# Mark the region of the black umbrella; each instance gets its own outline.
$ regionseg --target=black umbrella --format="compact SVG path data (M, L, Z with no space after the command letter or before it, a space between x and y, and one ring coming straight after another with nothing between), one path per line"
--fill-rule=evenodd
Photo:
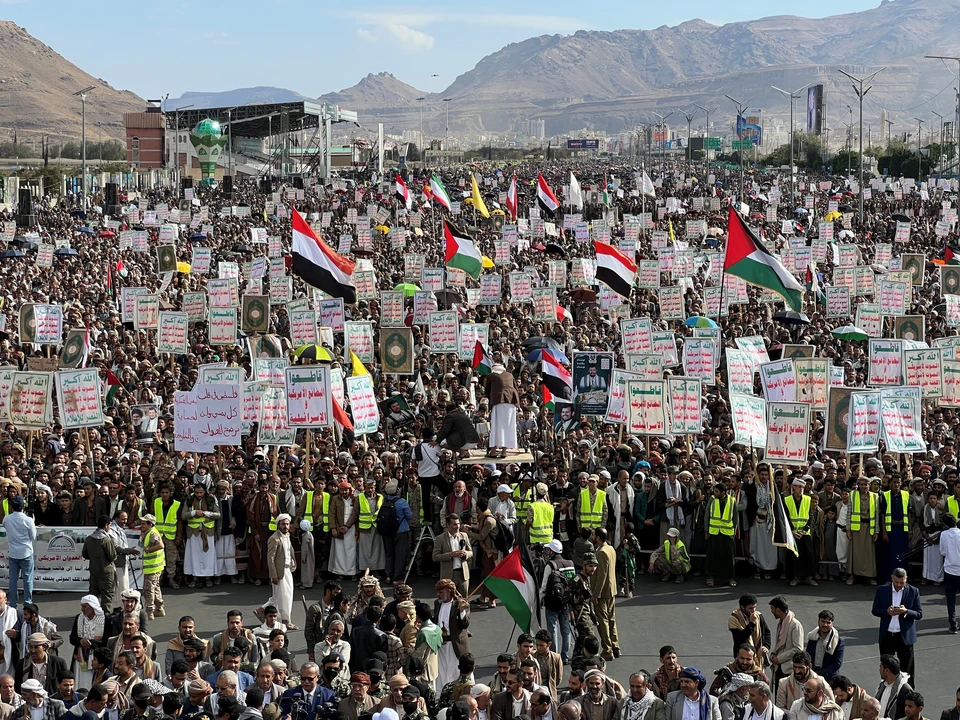
M783 325L805 325L810 323L810 319L805 314L796 312L791 310L783 310L774 314L773 319Z
M522 345L529 349L543 348L553 350L562 351L562 349L558 342L552 338L543 336L535 336L523 341Z
M26 257L24 253L17 249L8 249L0 253L0 258L19 258Z
M253 249L249 245L242 243L237 243L231 247L231 252L236 253L252 253Z
M83 210L75 209L70 212L71 217L76 217L82 219L86 219L86 214Z
M434 293L438 301L438 303L446 307L452 304L463 302L463 297L457 292L450 290L441 290Z
M23 238L19 238L10 244L25 250L37 249L37 243L27 239Z
M78 255L77 250L71 247L64 247L57 249L54 253L54 255L59 256L74 256Z
M891 215L892 220L900 222L911 222L910 218L904 214L900 213Z
M559 255L564 258L566 258L566 252L563 247L556 243L550 243L545 244L545 252Z
M854 208L848 204L841 204L838 206L838 210L843 213L847 213L854 212Z
M594 302L597 298L597 292L589 288L580 287L573 290L570 295L571 299L575 302Z

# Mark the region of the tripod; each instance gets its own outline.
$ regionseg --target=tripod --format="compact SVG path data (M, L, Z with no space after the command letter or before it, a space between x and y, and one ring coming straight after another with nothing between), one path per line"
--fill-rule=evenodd
M435 535L431 525L425 522L422 526L418 539L410 556L403 579L405 585L415 562L425 535L429 534L430 538L435 541Z

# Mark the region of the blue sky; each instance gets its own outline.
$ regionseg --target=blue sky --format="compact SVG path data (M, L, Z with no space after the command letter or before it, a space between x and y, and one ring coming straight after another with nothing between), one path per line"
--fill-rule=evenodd
M260 85L284 87L313 96L351 86L369 72L387 71L423 90L439 92L483 58L507 44L541 34L570 33L580 29L652 28L700 18L719 25L768 15L801 13L810 18L877 7L879 0L808 0L803 4L781 0L753 3L694 0L667 2L612 0L601 4L566 0L515 2L500 0L468 3L402 2L303 0L232 0L209 2L140 0L135 3L101 0L86 3L57 0L0 0L0 16L16 23L90 74L145 97L178 96L185 91L218 91Z

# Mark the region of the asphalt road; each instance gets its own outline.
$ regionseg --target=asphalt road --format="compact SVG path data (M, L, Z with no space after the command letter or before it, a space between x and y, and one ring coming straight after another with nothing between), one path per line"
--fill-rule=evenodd
M783 593L807 632L815 626L818 612L827 607L836 614L836 625L847 642L844 673L873 693L879 684L878 620L871 615L873 588L822 581L819 587L790 588L782 581L741 580L737 588L705 588L702 578L691 578L682 586L641 577L634 598L618 600L617 617L623 657L607 665L609 673L626 686L629 674L640 667L654 672L659 665L658 648L667 643L675 646L682 664L695 666L708 677L730 659L731 643L726 620L743 592L757 594L761 609L775 633L775 625L766 603L773 597ZM952 707L960 678L960 635L948 635L943 587L921 586L924 616L919 624L917 656L918 688L926 700L925 717L937 718L942 709ZM257 625L252 610L267 599L270 587L226 584L216 587L165 591L167 616L150 623L149 634L160 642L160 650L176 631L177 618L188 613L196 619L198 635L208 638L225 627L226 612L234 607L243 610L247 627ZM491 678L497 654L507 649L515 651L516 636L511 637L513 625L505 609L473 612L471 624L472 650L479 660L478 680ZM34 597L43 615L55 621L66 639L79 605L79 594L49 593ZM302 628L305 610L299 598L306 591L308 603L320 595L322 584L309 591L297 590L293 621ZM412 578L417 598L432 601L434 594L430 579ZM298 663L306 660L303 632L291 632L292 649Z

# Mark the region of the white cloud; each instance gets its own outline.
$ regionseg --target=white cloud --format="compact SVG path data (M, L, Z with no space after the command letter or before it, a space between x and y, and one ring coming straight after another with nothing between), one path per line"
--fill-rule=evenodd
M355 32L358 37L363 40L367 42L373 43L377 42L376 34L367 29L362 27L358 27Z
M427 12L420 9L413 10L380 7L361 11L350 10L332 12L335 16L353 20L361 24L386 26L395 25L408 28L424 27L441 23L466 23L494 27L527 29L536 35L547 33L570 33L583 29L592 29L592 25L580 18L563 16L501 13L497 14L479 14L458 10L437 9Z
M405 25L392 22L388 22L382 26L401 44L399 48L401 51L414 53L430 51L434 45L434 38L426 33L411 28Z

